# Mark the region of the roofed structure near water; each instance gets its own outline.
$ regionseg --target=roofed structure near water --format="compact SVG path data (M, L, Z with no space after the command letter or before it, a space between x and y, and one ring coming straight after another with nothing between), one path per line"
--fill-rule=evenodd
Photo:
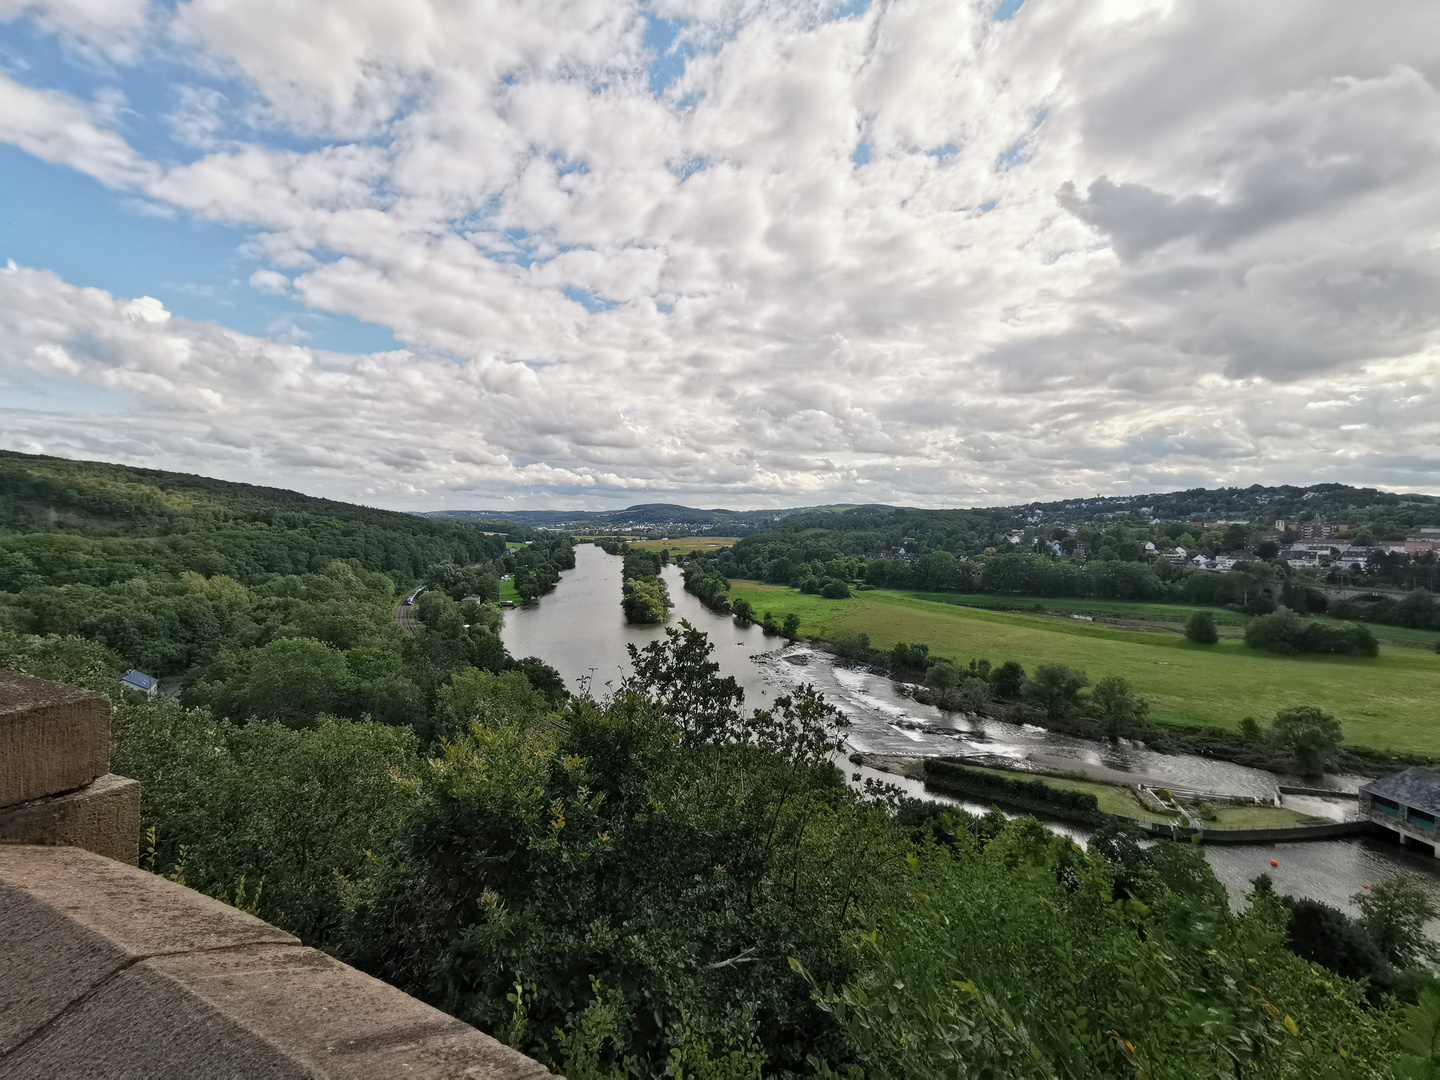
M1398 835L1402 845L1408 841L1428 845L1440 858L1440 837L1437 833L1437 824L1440 820L1440 774L1421 768L1410 768L1403 771L1362 785L1359 789L1359 808L1362 815Z

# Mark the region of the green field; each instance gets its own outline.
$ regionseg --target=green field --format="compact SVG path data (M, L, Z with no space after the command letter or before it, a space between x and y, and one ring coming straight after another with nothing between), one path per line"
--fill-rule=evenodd
M703 553L712 552L736 543L738 538L726 537L703 536L664 540L642 541L631 543L632 547L643 550L659 550L666 549L678 553L689 553L695 551Z
M1080 598L1009 597L986 594L938 594L910 593L910 595L937 602L991 610L1044 613L1057 617L1056 613L1090 614L1098 621L1129 628L1181 633L1186 619L1196 610L1206 609L1213 613L1220 636L1241 637L1251 616L1211 606ZM1433 650L1440 635L1434 631L1365 623L1382 645ZM1318 616L1319 621L1338 624L1342 621Z
M1124 676L1149 700L1156 720L1181 724L1208 724L1234 730L1246 714L1265 721L1281 708L1311 703L1341 718L1348 743L1377 749L1440 755L1440 655L1415 648L1385 647L1377 658L1322 656L1284 657L1249 649L1235 637L1211 646L1197 646L1176 633L1138 630L1044 615L981 610L913 593L884 590L859 592L849 600L828 600L787 587L740 580L732 583L731 598L746 598L760 614L769 610L779 619L794 611L801 619L801 634L830 639L843 634L868 633L873 646L885 651L898 641L927 643L935 655L967 664L970 659L1015 660L1030 668L1049 661L1083 669L1093 681L1108 675Z
M500 601L511 601L518 606L523 603L523 599L515 588L512 578L507 575L502 580L500 584Z

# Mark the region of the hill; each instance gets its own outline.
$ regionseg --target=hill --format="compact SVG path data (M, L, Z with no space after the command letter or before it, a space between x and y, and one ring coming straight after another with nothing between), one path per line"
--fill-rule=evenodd
M643 533L673 531L682 533L699 532L721 535L746 535L775 527L788 516L816 508L799 508L775 510L739 511L720 508L699 509L673 504L640 504L616 511L470 510L423 511L419 516L477 521L513 521L535 528L562 529L575 533Z
M428 565L444 562L467 564L493 557L495 542L469 523L419 519L413 515L355 505L284 490L159 470L0 451L0 590L15 591L30 584L111 584L145 572L226 574L248 584L274 574L318 571L335 558L357 560L365 569L382 571L402 585L422 577ZM530 533L522 526L508 527L517 534Z
M699 509L668 503L640 504L616 511L448 510L422 512L418 516L476 521L513 522L536 528L563 529L576 533L708 533L741 537L774 530L831 529L849 531L905 529L909 521L925 532L936 525L989 538L1017 528L1081 527L1128 520L1143 524L1235 521L1266 528L1279 519L1294 520L1316 518L1370 528L1377 538L1399 537L1419 526L1440 525L1440 497L1415 493L1400 493L1335 484L1304 487L1290 485L1208 489L1121 496L1105 496L997 506L944 509L927 509L879 504L842 504L762 510Z

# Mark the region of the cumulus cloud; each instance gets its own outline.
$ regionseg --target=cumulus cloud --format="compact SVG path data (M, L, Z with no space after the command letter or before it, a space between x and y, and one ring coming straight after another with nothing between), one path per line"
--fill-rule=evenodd
M0 82L0 137L177 211L246 227L253 288L388 326L405 350L351 357L311 350L287 320L262 341L212 325L133 317L141 303L75 289L40 271L15 269L0 284L10 335L0 359L37 377L105 388L134 404L105 434L108 455L261 467L274 479L402 504L467 503L502 497L632 501L642 491L702 502L785 504L815 498L991 503L1065 492L1328 478L1439 490L1436 406L1440 206L1440 13L1425 0L1401 0L1379 15L1336 0L1190 5L1030 0L1006 23L983 1L901 0L855 12L834 5L572 0L456 5L430 0L235 4L188 0L167 29L198 71L223 71L256 96L246 108L218 91L184 86L167 118L178 142L202 153L164 167L143 159L109 128L104 110L47 90ZM83 415L6 420L23 444L76 451ZM677 19L664 78L651 79L647 21Z

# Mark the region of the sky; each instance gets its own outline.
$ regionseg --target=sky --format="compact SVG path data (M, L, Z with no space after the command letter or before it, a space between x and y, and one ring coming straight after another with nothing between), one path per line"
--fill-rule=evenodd
M0 0L0 448L182 470L400 509L611 508L652 501L744 508L869 501L940 507L1261 483L1341 482L1440 494L1440 5L1431 0L892 0L246 0Z

